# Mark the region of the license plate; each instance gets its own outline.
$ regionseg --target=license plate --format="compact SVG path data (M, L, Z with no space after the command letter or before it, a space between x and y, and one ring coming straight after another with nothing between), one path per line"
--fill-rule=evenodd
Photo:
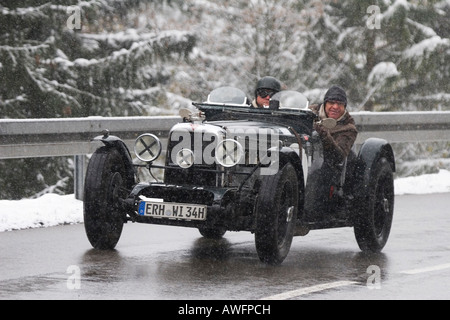
M177 203L154 201L140 201L139 205L138 210L139 215L144 216L148 216L156 218L163 218L181 220L193 220L202 221L206 220L207 206L205 205L198 205L181 203Z

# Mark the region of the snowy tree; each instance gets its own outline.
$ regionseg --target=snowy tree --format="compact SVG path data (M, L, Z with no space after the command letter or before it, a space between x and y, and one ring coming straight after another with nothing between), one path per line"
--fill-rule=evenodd
M448 87L450 72L450 2L446 0L324 0L249 0L156 0L152 1L138 0L0 0L0 118L21 118L150 115L177 114L179 108L191 106L191 101L203 100L211 90L224 85L237 86L252 95L258 77L269 75L279 78L287 88L302 91L314 102L320 102L326 90L334 83L345 88L349 96L351 110L450 110L450 94ZM71 159L57 159L9 160L0 162L0 177L11 177L10 173L23 174L23 178L2 178L11 191L7 195L30 196L43 190L63 192L72 186ZM409 152L399 152L409 156Z
M448 84L449 78L449 44L448 31L444 31L441 27L436 31L432 28L439 26L438 22L448 26L449 1L362 0L331 1L310 1L306 8L310 33L307 37L306 53L301 66L306 70L307 82L311 87L327 88L331 83L337 83L347 89L353 106L357 109L375 110L425 110L442 109L449 106Z
M437 21L448 26L448 19L450 11L450 3L447 1L428 1L427 5L423 6L408 4L405 9L409 13L406 22L411 35L412 43L402 53L397 62L400 73L404 74L391 86L393 90L398 87L394 92L398 92L399 104L404 106L403 110L413 110L417 108L421 110L449 110L450 104L450 93L448 84L450 79L450 38L448 33L448 29L445 30L440 27L433 29Z
M29 118L97 115L135 115L142 114L151 109L153 113L165 113L168 106L164 91L160 85L164 85L171 76L164 69L160 61L176 60L187 55L195 44L195 38L187 32L174 31L156 32L144 28L140 30L135 29L128 19L129 12L139 6L139 1L73 1L66 0L55 4L45 1L11 1L2 7L0 13L2 17L0 43L2 99L0 103L3 108L2 117Z
M302 71L298 68L298 64L304 51L301 35L306 31L298 14L304 6L297 0L276 1L270 0L260 0L246 1L242 0L226 1L217 1L178 1L179 6L175 6L173 0L170 15L175 16L177 20L160 18L158 25L162 30L169 27L181 28L190 32L196 36L196 46L189 58L188 64L180 63L177 67L177 73L174 77L179 80L171 86L172 90L179 90L192 100L204 99L211 90L223 85L231 85L241 88L250 95L254 95L254 87L259 78L266 75L271 75L280 79L287 87L302 90L306 88L301 82ZM142 12L143 16L148 16L148 12Z
M121 1L117 0L81 1L72 0L58 1L1 1L0 8L0 118L46 118L100 115L105 116L152 115L173 113L172 107L178 99L167 92L165 86L172 75L173 68L166 68L166 64L176 64L187 56L195 44L195 37L186 31L168 30L162 32L144 27L135 29L136 22L129 19L133 12L146 5L146 1ZM42 190L63 192L73 190L71 159L66 158L11 160L0 162L0 175L3 179L1 197L14 198L28 197ZM166 6L168 1L154 1L152 5Z
M181 103L185 108L191 100L203 99L212 88L227 84L238 86L251 94L256 80L263 75L272 75L281 79L288 87L305 91L322 93L335 82L347 89L355 109L380 110L440 109L446 106L448 95L445 85L448 81L449 1L363 0L292 1L259 0L207 1L122 1L118 0L86 1L67 1L53 3L40 1L8 1L1 10L2 24L1 53L2 93L0 103L11 117L162 114L174 114Z

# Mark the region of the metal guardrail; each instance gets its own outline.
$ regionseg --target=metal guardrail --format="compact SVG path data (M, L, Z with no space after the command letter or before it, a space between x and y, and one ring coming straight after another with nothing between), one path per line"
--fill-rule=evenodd
M130 148L135 140L141 133L153 133L162 138L167 138L170 128L182 119L177 116L160 116L158 117L98 117L55 119L0 119L0 159L60 156L75 156L75 194L77 198L81 199L83 181L84 177L84 156L94 152L102 143L90 141L94 136L101 135L103 130L108 129L112 135L122 138ZM444 141L450 141L450 111L442 112L362 112L352 113L359 131L357 142L358 145L370 137L382 138L392 143Z
M375 137L385 139L391 143L419 142L450 141L450 111L431 111L429 112L366 112L352 113L359 131L357 143L361 143L370 137Z
M169 129L175 124L181 121L181 117L167 116L158 117L99 117L52 119L0 119L0 159L58 156L64 156L81 155L93 153L99 144L90 140L94 137L101 135L103 130L108 129L112 135L116 135L127 142L133 142L141 133L150 132L163 137L168 136Z

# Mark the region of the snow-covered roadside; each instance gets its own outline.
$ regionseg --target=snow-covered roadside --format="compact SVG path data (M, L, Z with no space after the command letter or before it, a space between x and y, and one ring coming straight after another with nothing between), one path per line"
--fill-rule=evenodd
M0 200L0 232L7 231L43 227L49 227L64 224L74 224L83 222L83 204L81 200L76 200L74 195L66 195L62 196L54 194L47 194L37 199L11 200ZM440 169L440 173L397 179L395 181L395 195L443 193L450 192L450 171Z
M83 205L82 201L75 199L74 195L68 195L46 194L36 199L10 200L0 200L0 232L14 230L42 227L47 227L65 224L73 224L83 222Z

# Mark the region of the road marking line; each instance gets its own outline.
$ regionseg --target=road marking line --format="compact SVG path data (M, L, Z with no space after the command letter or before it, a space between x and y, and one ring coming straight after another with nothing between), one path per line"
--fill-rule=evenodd
M263 298L260 300L284 300L297 297L308 294L322 291L335 288L353 285L358 284L358 282L352 281L339 281L335 282L332 282L299 289ZM442 270L450 268L450 263L445 264L428 267L416 269L408 270L401 271L400 273L413 275L413 274L417 274L435 271Z
M450 268L450 263L446 264L445 264L428 267L416 269L402 271L399 273L410 274L417 274L435 271L442 270Z
M357 284L357 282L351 281L339 281L317 285L296 290L290 291L275 295L263 298L260 300L283 300L297 297L308 294L325 290L330 289L346 286Z

